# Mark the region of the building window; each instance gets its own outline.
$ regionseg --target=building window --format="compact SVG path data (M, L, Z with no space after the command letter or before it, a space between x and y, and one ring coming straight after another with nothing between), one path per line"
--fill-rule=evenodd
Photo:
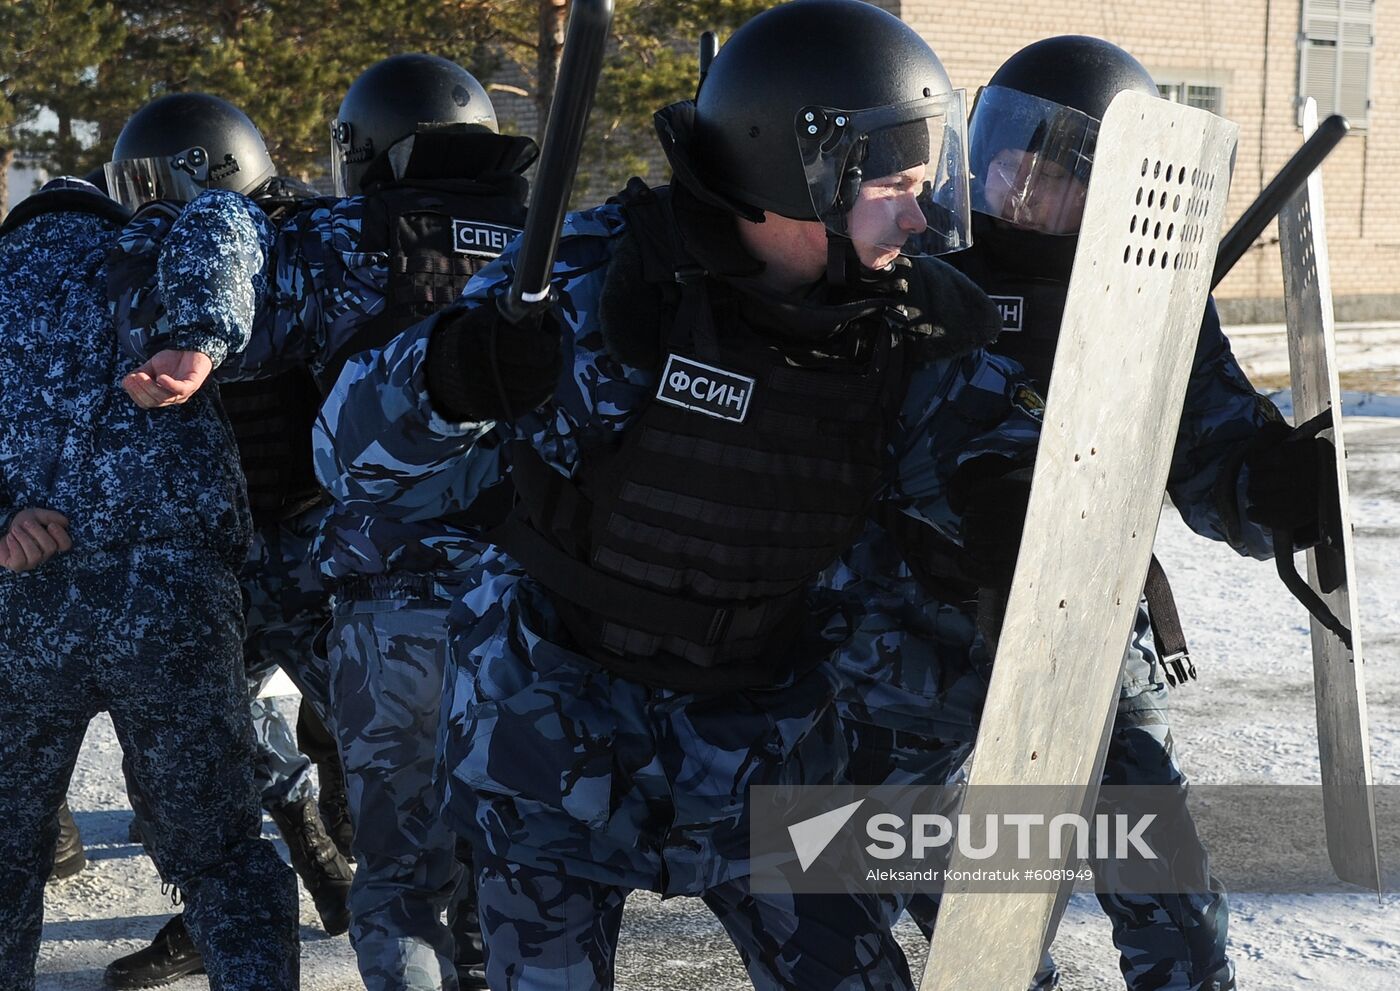
M1215 114L1224 116L1224 91L1222 86L1198 81L1178 80L1180 81L1158 81L1157 86L1160 95L1167 100L1206 110Z
M1299 120L1303 102L1309 97L1316 99L1320 118L1337 112L1345 115L1354 127L1366 127L1369 117L1371 72L1374 46L1375 0L1303 0L1299 68Z

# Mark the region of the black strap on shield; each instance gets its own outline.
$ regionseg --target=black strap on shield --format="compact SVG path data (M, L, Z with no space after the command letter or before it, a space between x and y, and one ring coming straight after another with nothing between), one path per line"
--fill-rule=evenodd
M1190 655L1171 587L1160 561L1154 553L1151 559L1144 588L1154 640L1167 682L1174 687L1197 678L1197 673Z
M1274 529L1273 540L1276 566L1279 576L1289 590L1317 621L1339 638L1350 651L1354 651L1351 632L1329 608L1322 598L1299 573L1294 562L1294 534L1290 530ZM1341 550L1340 494L1333 471L1330 478L1320 479L1319 532L1321 538L1315 550L1319 583L1327 592L1340 586L1340 577L1344 577L1344 561ZM1332 426L1333 411L1330 407L1295 429L1293 436L1298 439L1313 437Z

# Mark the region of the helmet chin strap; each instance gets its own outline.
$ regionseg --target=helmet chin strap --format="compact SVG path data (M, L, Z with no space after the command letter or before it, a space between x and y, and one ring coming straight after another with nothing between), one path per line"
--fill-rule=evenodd
M826 232L827 252L826 280L829 285L835 287L847 287L856 283L859 279L861 264L850 238L833 232L828 228Z

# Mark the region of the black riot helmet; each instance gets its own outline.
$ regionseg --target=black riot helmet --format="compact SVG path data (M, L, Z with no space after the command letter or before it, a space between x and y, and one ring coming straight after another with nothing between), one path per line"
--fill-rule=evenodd
M921 245L909 253L931 253L965 247L968 223L965 111L962 91L954 90L938 57L911 27L887 12L861 0L795 0L759 14L736 31L716 54L694 100L667 107L656 115L658 133L678 181L711 202L753 221L767 211L798 220L821 220L833 234L858 239L858 204L882 197L874 212L891 211L890 178L902 176L914 189L903 205L914 203L924 219L888 216L888 241L895 247Z
M159 98L143 106L125 124L116 141L111 160L104 168L110 196L132 210L151 200L166 199L188 202L205 189L219 188L250 194L276 172L259 130L243 112L226 100L203 93L184 93Z
M1158 96L1151 76L1131 54L1105 40L1084 36L1060 36L1039 41L1016 53L998 69L976 100L970 124L970 167L973 174L973 209L1021 229L1052 235L1076 235L1081 217L1099 126L1113 98L1125 90Z
M351 85L331 126L331 164L336 196L348 196L362 193L362 180L371 162L388 151L391 146L419 130L422 125L466 125L496 132L498 127L494 108L486 91L474 76L450 60L427 54L401 54L379 61L361 73Z

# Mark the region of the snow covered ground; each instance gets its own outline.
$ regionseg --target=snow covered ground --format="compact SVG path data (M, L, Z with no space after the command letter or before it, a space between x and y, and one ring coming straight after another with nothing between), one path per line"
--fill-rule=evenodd
M1201 679L1175 694L1174 732L1187 771L1199 785L1248 784L1299 785L1319 782L1306 613L1282 589L1271 564L1246 560L1192 535L1169 509L1164 515L1156 549L1174 583ZM1358 550L1373 756L1377 782L1400 787L1400 398L1400 369L1400 325L1344 329L1340 348L1347 389L1372 396L1346 407L1366 415L1348 418L1349 468ZM105 716L91 726L69 794L92 861L81 875L49 886L38 988L45 991L99 988L105 962L144 945L171 912L149 862L125 837L130 813L120 781L118 746ZM1400 898L1339 889L1322 893L1234 894L1231 899L1231 946L1245 991L1390 991L1400 985ZM699 903L638 895L630 904L619 955L619 989L740 989L748 986L731 944ZM1054 949L1070 990L1107 991L1122 987L1106 923L1092 897L1075 895ZM320 934L310 902L303 896L303 987L311 991L361 988L347 939ZM1286 354L1279 328L1246 328L1231 334L1242 361L1261 386L1286 387ZM1387 791L1380 803L1388 890L1400 889L1396 842L1400 840L1400 808ZM926 948L907 924L900 932L916 969ZM196 976L169 986L179 991L208 987ZM1232 856L1238 851L1237 837L1220 838ZM1217 867L1227 869L1226 850L1218 850Z

